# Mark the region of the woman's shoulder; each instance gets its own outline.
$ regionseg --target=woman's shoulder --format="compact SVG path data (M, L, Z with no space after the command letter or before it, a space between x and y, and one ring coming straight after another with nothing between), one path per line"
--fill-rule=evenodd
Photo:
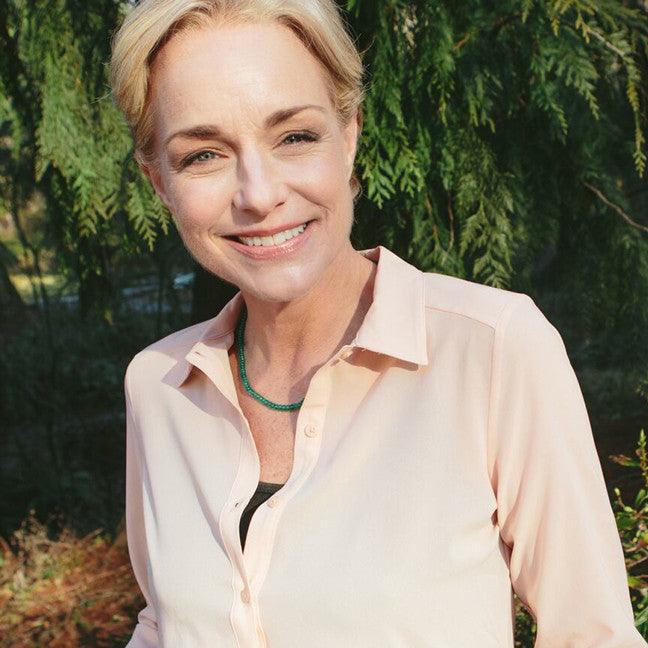
M477 325L487 326L500 336L505 332L509 335L531 335L540 330L556 330L531 296L525 293L492 286L450 275L433 272L423 272L425 307L429 317L453 317L470 320Z
M187 355L194 345L202 339L216 318L206 320L173 332L151 343L136 353L131 359L126 370L127 382L140 377L146 377L149 383L151 378L161 378L175 365Z

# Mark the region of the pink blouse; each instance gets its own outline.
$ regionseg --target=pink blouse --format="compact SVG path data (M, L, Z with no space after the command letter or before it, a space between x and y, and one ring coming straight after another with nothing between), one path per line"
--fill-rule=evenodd
M239 536L239 519L260 478L259 460L249 426L239 406L228 356L242 299L240 291L216 317L174 333L140 351L129 364L125 379L127 420L126 503L127 538L133 569L146 601L127 648L514 648L513 589L538 621L536 648L644 648L648 645L635 629L622 549L580 388L560 335L528 296L436 273L423 273L382 246L360 252L378 264L372 304L352 344L342 347L312 378L296 425L293 471L285 485L253 513L243 554Z

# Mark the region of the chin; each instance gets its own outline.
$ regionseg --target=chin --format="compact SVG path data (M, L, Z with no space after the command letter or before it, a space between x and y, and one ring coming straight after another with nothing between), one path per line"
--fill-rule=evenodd
M311 276L310 273L305 276L300 273L300 276L287 277L285 272L281 272L282 277L273 277L271 281L269 276L256 283L238 286L244 295L264 302L285 303L295 301L305 297L314 288L317 283L318 276Z

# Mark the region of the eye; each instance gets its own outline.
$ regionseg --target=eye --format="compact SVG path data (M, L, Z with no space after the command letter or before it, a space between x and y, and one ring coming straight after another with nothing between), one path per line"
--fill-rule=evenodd
M286 136L283 141L284 143L293 144L297 144L305 142L316 142L319 138L315 134L308 132L294 132Z
M218 156L217 152L210 150L203 150L190 155L182 160L179 167L182 169L195 164L201 165L214 160ZM319 136L313 133L307 131L290 133L286 136L282 142L291 145L296 145L308 142L314 142L319 140Z
M208 162L215 158L211 157L205 157L207 156L216 155L216 151L204 150L205 151L200 151L189 156L182 161L181 166L183 168L188 166L194 163L199 163L197 164Z

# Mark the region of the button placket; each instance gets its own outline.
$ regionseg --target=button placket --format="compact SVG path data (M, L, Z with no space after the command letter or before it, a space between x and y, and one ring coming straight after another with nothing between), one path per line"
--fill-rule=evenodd
M271 559L276 534L284 504L291 499L293 493L301 488L316 463L322 438L324 421L331 389L331 375L328 369L321 368L312 380L303 406L300 411L297 423L293 469L289 486L284 486L287 492L275 494L265 502L266 511L259 509L258 513L263 513L257 520L259 524L256 531L261 533L257 537L251 536L252 524L248 533L249 550L244 561L253 591L259 592L265 579ZM258 599L255 598L248 609L254 609L261 637L265 637L258 614ZM267 646L264 639L262 646Z

